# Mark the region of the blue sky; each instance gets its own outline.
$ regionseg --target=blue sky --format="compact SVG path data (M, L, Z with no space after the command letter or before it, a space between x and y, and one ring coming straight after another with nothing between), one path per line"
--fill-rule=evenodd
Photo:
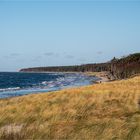
M77 0L78 1L70 0L61 1L59 0L54 1L44 0L41 1L37 0L14 0L0 0L0 71L16 71L22 68L29 67L44 66L48 66L69 65L91 63L104 62L110 60L113 56L120 57L131 53L140 52L140 1L132 1L122 0L114 1L112 0L108 1L104 0L100 1L90 0L91 1Z

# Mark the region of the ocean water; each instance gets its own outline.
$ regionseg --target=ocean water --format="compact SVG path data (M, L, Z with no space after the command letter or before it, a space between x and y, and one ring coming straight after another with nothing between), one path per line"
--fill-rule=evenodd
M79 86L88 85L95 81L99 79L96 77L92 77L86 76L82 74L74 73L28 73L10 72L0 72L0 98L6 98L15 96L19 96L29 94L42 92L46 92L58 90L71 87L75 87Z

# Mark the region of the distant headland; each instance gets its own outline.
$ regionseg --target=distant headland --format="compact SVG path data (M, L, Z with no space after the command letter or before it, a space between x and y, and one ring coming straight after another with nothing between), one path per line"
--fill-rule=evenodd
M132 77L130 76L135 75L139 73L140 73L140 53L136 53L123 57L119 59L114 57L113 59L108 62L104 63L85 64L83 65L65 66L61 66L43 67L25 68L20 70L20 72L97 72L108 71L109 73L109 78L113 77L115 79L122 79Z

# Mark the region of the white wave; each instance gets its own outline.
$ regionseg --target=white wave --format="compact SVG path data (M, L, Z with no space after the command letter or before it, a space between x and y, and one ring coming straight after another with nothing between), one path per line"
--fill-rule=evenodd
M43 81L43 82L40 83L44 85L48 84L48 82L47 81Z
M12 91L19 90L21 88L19 87L15 87L13 88L4 88L0 89L0 92L8 91Z

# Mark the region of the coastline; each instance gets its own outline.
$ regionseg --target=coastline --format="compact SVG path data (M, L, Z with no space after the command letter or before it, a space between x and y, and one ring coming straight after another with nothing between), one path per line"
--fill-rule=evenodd
M70 72L72 71L68 72L57 72L53 71L55 72L50 71L50 72L49 71L45 72L41 72L40 70L40 72L32 71L26 71L28 72L24 71L26 72L18 71L21 73L52 73L55 74L55 73L62 74L81 74L91 77L96 77L100 79L96 81L92 81L95 83L93 84L100 83L101 83L113 81L115 80L110 74L108 71L96 72ZM91 83L90 85L92 85Z
M101 72L86 72L85 74L89 76L94 76L99 78L100 79L95 82L97 83L103 83L107 82L114 81L114 80L113 76L112 78L109 72L107 71L103 71Z
M95 72L75 72L71 71L67 72L62 72L50 71L44 72L46 71L19 71L19 73L51 73L66 74L82 74L87 76L96 77L100 79L95 82L94 80L94 83L101 83L113 81L116 79L110 74L111 73L107 71Z
M38 88L34 87L28 88L20 87L20 84L18 88L19 89L14 90L14 88L10 88L4 89L3 87L3 92L0 92L0 99L8 98L12 98L18 96L22 96L30 94L38 94L44 92L42 93L46 93L54 91L59 91L65 89L69 89L77 87L82 87L88 85L92 85L93 82L95 85L98 79L98 78L94 76L92 77L82 72L62 72L60 73L56 72L50 73L51 72L47 72L43 74L46 74L51 73L49 74L55 75L55 73L58 74L63 75L68 74L66 77L65 75L63 80L63 77L61 80L61 77L56 79L56 81L47 81L47 79L43 79L43 83L41 80L42 85L38 85ZM26 75L27 81L28 83L28 79L32 78L31 76L35 76L33 75L30 76L30 73L32 72L29 72L29 75ZM35 73L38 74L39 74L39 72ZM42 74L41 72L40 74ZM16 80L15 78L14 80ZM22 77L22 74L21 75ZM16 79L16 76L15 77Z
M68 73L66 74L78 74L82 75L86 77L92 77L90 78L94 77L93 78L95 77L95 80L91 80L91 82L87 85L76 86L72 86L67 88L63 88L65 89L63 90L68 89L83 87L92 85L104 83L112 81L114 81L110 79L110 73L106 71L101 71L103 72L44 72L46 73L51 73L55 74L54 73L64 74ZM24 90L23 93L21 89L19 92L19 93L13 91L14 94L18 94L15 96L3 97L1 98L0 99L7 99L16 97L21 96L25 96L30 94L34 94L47 93L55 91L60 91L64 89L57 89L53 90L48 90L44 91L46 90L34 91L36 90L32 91L33 90L26 91L26 94ZM44 73L42 72L34 72L35 73ZM31 73L34 73L32 72L28 72ZM5 96L8 94L6 92L6 95ZM29 73L27 72L25 72L25 73ZM9 95L11 94L10 92ZM82 79L81 80L82 82Z

